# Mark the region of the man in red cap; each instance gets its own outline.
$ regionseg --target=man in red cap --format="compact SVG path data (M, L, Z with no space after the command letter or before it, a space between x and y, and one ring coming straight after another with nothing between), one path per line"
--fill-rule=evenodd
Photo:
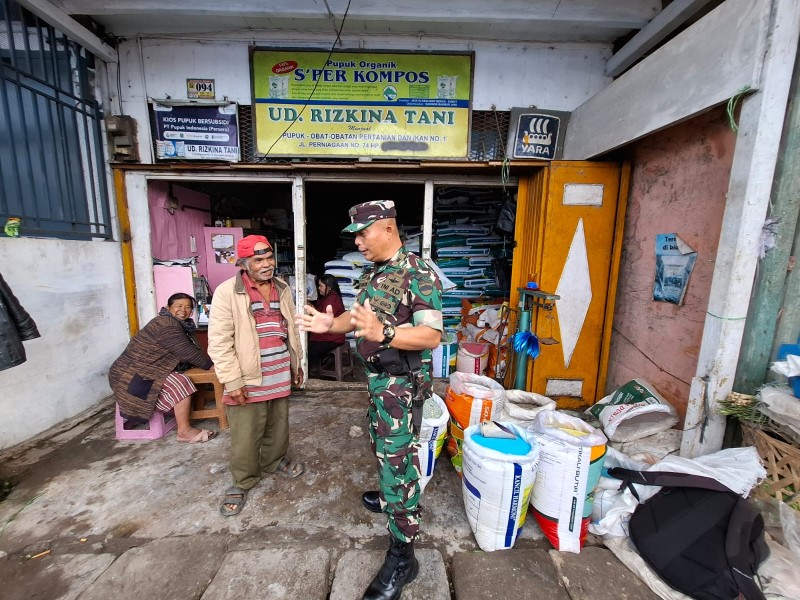
M242 268L234 277L220 284L213 294L209 324L208 352L213 361L218 379L225 387L224 401L231 431L230 468L234 483L226 492L220 511L225 517L237 514L242 510L248 491L259 482L263 473L276 472L287 477L302 475L305 466L288 458L288 399L292 384L302 386L304 375L300 364L300 346L298 329L294 322L295 306L289 285L274 277L276 261L273 249L265 236L248 235L237 244L237 265Z

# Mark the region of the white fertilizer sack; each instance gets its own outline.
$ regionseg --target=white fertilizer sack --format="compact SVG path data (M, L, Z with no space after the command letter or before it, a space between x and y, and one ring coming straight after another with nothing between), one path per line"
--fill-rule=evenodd
M418 453L420 464L420 491L423 491L433 474L436 459L439 455L446 439L449 414L442 398L434 393L431 398L426 401L424 411L436 415L431 417L423 417L419 438L420 442ZM432 407L427 404L433 403Z
M633 379L622 386L612 394L603 398L585 412L600 419L602 429L609 440L617 442L627 442L642 438L672 428L678 421L677 411L649 383L641 379Z
M531 498L534 515L543 532L557 550L579 553L586 536L591 515L594 489L600 478L606 450L607 439L600 430L592 427L580 419L555 411L541 411L527 430L540 444L540 463Z
M529 497L534 483L539 457L539 447L532 435L513 424L503 423L528 443L532 449L525 455L511 455L502 453L480 445L472 440L472 436L480 432L480 425L473 425L464 430L462 490L465 508L470 526L481 549L485 551L491 551L512 548L524 524Z

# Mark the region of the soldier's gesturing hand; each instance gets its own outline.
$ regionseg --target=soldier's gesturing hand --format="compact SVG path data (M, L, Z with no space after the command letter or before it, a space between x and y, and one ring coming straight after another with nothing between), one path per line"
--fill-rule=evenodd
M301 331L305 331L313 333L327 333L332 328L334 320L333 309L331 305L327 305L325 313L320 312L312 306L307 304L303 308L304 312L296 314L296 324Z
M384 338L383 331L383 324L372 309L370 305L369 298L361 305L357 302L353 303L350 313L351 317L350 321L355 330L355 336L364 338L369 341L378 342L382 342Z

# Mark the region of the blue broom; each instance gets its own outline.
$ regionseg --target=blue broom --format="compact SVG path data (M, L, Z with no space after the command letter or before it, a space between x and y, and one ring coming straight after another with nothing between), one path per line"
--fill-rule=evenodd
M520 331L513 335L513 347L517 355L527 354L529 358L533 359L537 358L540 352L540 344L536 335L527 331Z

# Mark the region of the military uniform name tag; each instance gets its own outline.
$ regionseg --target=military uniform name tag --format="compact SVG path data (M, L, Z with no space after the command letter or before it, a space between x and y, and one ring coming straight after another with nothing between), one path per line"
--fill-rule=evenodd
M383 312L387 314L394 314L404 295L404 284L407 273L407 269L399 269L396 271L390 272L375 285L376 294L371 301L371 305Z

